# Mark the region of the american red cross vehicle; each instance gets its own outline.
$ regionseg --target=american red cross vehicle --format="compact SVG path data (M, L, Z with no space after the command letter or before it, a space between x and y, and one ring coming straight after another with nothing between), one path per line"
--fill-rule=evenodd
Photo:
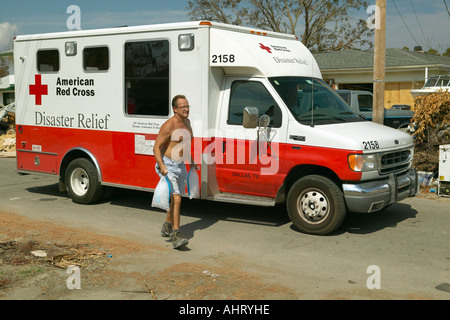
M186 94L191 106L190 117L194 135L191 149L196 163L200 164L201 199L265 206L285 202L292 222L301 231L313 234L328 234L340 226L347 212L371 212L378 211L395 202L416 195L418 191L417 174L412 167L413 142L410 136L399 131L367 121L353 112L333 90L323 82L318 66L312 55L294 36L204 21L18 36L15 40L17 165L18 173L40 173L59 177L61 186L75 202L85 204L98 201L107 186L153 191L160 179L154 170L153 144L161 126L172 114L170 100L177 94Z

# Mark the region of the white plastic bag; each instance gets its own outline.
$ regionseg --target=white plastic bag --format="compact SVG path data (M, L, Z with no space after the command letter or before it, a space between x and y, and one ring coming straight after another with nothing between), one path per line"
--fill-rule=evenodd
M190 199L197 198L199 198L199 178L197 173L194 167L189 170L188 175L187 184L188 194Z
M154 192L154 193L152 201L152 207L156 207L167 211L170 207L170 201L171 189L169 181L167 177L168 176L161 176L161 178Z

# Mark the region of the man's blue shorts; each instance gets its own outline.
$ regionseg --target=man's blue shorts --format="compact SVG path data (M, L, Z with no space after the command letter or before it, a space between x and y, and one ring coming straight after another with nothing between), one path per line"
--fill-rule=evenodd
M175 194L184 195L187 182L187 173L186 166L184 161L179 162L165 156L163 156L163 161L167 168L168 172L167 176L169 181L171 185L171 194ZM158 164L156 164L155 169L159 176L162 177L162 175L160 172Z

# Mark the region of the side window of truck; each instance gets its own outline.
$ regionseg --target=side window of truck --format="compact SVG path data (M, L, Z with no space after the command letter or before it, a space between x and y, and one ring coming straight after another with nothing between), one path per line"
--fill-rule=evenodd
M373 96L371 95L358 95L358 97L359 107L360 111L372 111L373 101Z
M43 73L58 72L60 68L60 64L59 51L56 49L42 49L44 50L39 50L37 53L37 68L39 72Z
M338 93L339 96L349 105L350 105L350 94L346 93Z
M243 111L245 107L257 107L259 111L259 116L266 114L270 116L271 121L269 126L278 128L281 127L282 119L282 115L281 110L271 95L262 83L255 81L236 81L232 83L227 123L231 125L242 125L243 117Z
M109 48L105 46L101 47L96 47L84 48L83 53L83 66L84 70L88 72L105 71L109 70Z
M137 115L168 116L170 103L169 90L169 40L158 40L156 41L147 41L131 42L125 43L125 113L129 115Z

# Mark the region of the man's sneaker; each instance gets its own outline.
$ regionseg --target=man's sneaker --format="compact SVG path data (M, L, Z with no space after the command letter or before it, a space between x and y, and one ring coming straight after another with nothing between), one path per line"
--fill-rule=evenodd
M164 223L161 230L161 236L164 237L169 237L171 234L173 230L172 229L172 225L170 223L166 222L164 222Z
M184 238L181 234L179 230L174 230L171 235L171 239L173 244L173 248L175 249L179 248L188 244L188 239Z

